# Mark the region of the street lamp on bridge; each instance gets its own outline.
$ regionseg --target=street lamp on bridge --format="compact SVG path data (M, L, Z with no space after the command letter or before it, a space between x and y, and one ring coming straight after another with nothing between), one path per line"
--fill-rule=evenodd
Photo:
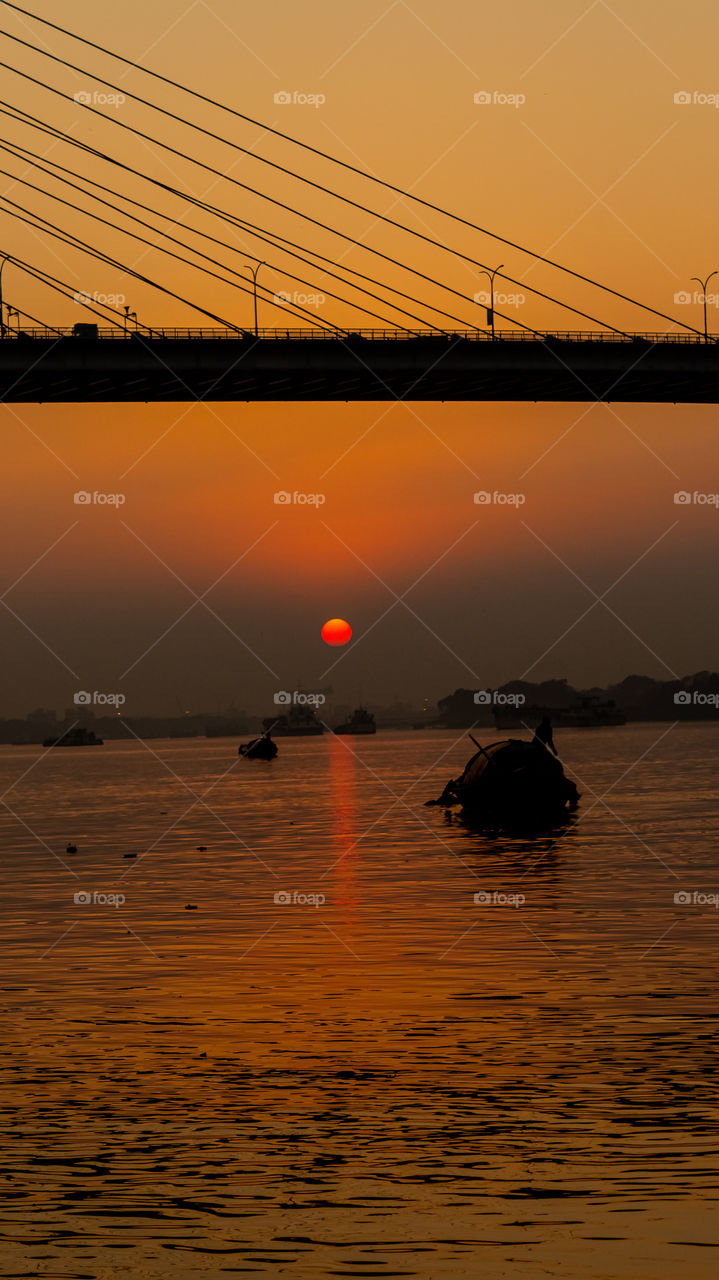
M504 264L499 264L499 266L492 271L485 269L479 273L487 275L490 281L490 306L487 310L487 322L491 324L492 340L495 340L494 302L494 279L496 275L502 268Z
M3 259L0 263L0 338L5 338L6 326L4 320L4 308L2 290L2 273L8 259L7 255L0 255Z
M258 262L254 268L249 264L245 264L253 279L254 305L254 325L255 337L258 338L258 307L257 284L257 276L260 268L265 265L263 262Z
M697 277L691 277L692 281L695 281L702 286L703 298L704 326L704 330L705 342L708 342L707 307L707 288L709 282L713 276L719 274L715 269L704 281Z

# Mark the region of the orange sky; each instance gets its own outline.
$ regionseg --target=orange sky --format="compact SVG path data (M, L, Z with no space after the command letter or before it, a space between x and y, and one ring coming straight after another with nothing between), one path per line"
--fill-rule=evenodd
M359 642L328 677L343 697L439 696L460 684L565 674L581 684L643 670L658 676L716 665L711 589L716 543L717 509L674 506L675 489L718 491L715 408L659 405L257 405L5 406L4 591L42 557L10 593L0 629L8 681L0 714L68 704L76 687L123 688L137 710L173 711L177 693L193 708L236 701L261 709L276 687L320 681L335 658L317 638L326 616L348 616ZM708 103L674 104L675 93L719 94L714 64L718 18L712 3L692 3L691 22L669 3L444 4L272 5L238 9L226 0L180 8L166 0L108 10L68 0L58 21L207 94L698 326L702 308L675 304L673 296L719 264L714 219L718 110ZM163 179L422 299L422 313L440 323L430 303L480 323L473 294L485 286L475 268L132 103L100 108L453 287L463 302L276 208L3 71L4 99ZM529 283L619 327L659 330L667 325L465 229L141 76L3 9L3 27L350 196L524 282L525 302L499 308L533 326L551 328L588 326L526 292ZM17 178L45 182L21 162L0 152L2 193L237 324L252 324L251 298L17 184ZM123 192L226 240L211 252L239 271L252 256L273 260L260 276L270 289L323 293L336 286L317 268L307 268L142 183L12 123L4 136ZM4 208L3 248L87 292L124 297L146 324L200 324L198 313L14 220ZM4 275L5 301L52 324L70 325L84 313L8 265ZM103 92L103 86L3 40L2 60L69 92ZM355 326L374 322L329 299L316 309L319 320ZM194 598L171 571L199 595L235 564L207 599L227 627L199 606L160 640ZM475 490L525 493L519 510L477 507ZM325 494L319 509L276 506L272 495L277 489ZM125 494L119 511L73 504L78 489ZM587 606L637 561L606 602L562 637ZM478 91L525 96L521 106L474 104ZM325 96L321 106L275 104L279 91ZM261 303L260 324L282 324L285 313ZM44 184L89 211L89 198ZM34 11L57 21L57 6L37 2ZM413 614L394 599L426 574L406 598ZM307 287L288 280L292 270L312 280ZM401 320L387 302L376 310Z

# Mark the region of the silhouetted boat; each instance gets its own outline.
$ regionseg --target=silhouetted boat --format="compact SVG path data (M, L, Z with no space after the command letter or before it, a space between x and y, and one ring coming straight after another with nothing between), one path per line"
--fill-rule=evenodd
M530 726L535 720L538 721L547 716L555 727L564 728L593 728L625 725L627 721L626 716L613 700L603 700L597 695L582 695L567 708L553 708L534 705L527 707L511 707L495 706L493 713L497 728L502 730Z
M238 754L246 758L256 759L271 760L275 758L278 753L278 748L271 738L268 734L264 734L242 745L238 749Z
M450 780L438 800L426 803L448 806L460 803L464 817L477 825L492 825L541 828L561 820L578 803L579 794L574 783L566 777L561 762L547 747L535 741L507 739L482 747L471 757L459 778Z
M364 735L376 733L376 725L374 716L364 708L360 707L355 710L351 719L347 722L338 726L334 729L334 733L338 735Z
M103 740L97 737L93 731L80 727L74 727L56 738L51 737L43 740L43 747L74 747L104 745Z
M275 736L320 736L324 731L323 725L317 720L315 707L307 704L292 705L289 714L283 714L263 719L263 726L266 731L270 732Z

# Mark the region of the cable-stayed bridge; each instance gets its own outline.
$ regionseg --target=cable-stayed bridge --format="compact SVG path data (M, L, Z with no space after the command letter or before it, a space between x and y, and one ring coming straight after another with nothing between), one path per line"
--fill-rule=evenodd
M320 149L7 0L0 1L8 26L0 35L10 46L0 72L9 89L0 102L3 127L0 143L0 401L15 402L328 400L718 402L719 344L707 327L707 280L703 284L704 324L700 328ZM115 295L76 287L91 269L95 280L137 290L139 315ZM502 288L520 289L534 305L522 320L499 309ZM415 215L412 225L370 204L372 190L391 194ZM37 317L47 292L76 320L53 326ZM188 328L164 328L153 320L159 301L188 317ZM511 258L516 266L486 264L487 242L493 255ZM28 94L48 104L44 115L28 111ZM612 303L612 320L598 313L597 298ZM408 260L397 245L410 244L421 256ZM25 106L10 101L9 90L16 83ZM105 72L115 63L122 69L114 81ZM248 146L240 140L247 125L254 131ZM131 110L100 109L122 100ZM307 299L323 297L322 315ZM572 290L560 297L556 280ZM222 205L207 197L217 187ZM230 118L231 131L215 123Z
M473 332L446 334L372 330L343 335L313 330L265 330L240 336L233 330L158 330L149 335L108 330L92 338L34 330L0 342L0 397L9 402L288 401L369 401L403 399L419 401L597 401L712 403L719 402L719 344L653 334L620 338L613 334L552 334L541 338L510 333L491 339Z

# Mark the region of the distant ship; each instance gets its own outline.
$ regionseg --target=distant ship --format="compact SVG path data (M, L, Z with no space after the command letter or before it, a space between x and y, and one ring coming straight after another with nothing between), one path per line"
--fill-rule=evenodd
M292 706L288 714L282 714L262 719L265 733L270 733L275 737L306 736L320 736L324 731L324 726L317 718L315 706L305 704Z
M376 733L376 725L374 716L364 708L360 707L355 710L351 719L347 722L338 726L334 729L334 733L338 735L364 735Z
M597 695L584 695L566 708L556 708L532 705L528 707L495 707L493 711L495 722L499 729L521 728L532 724L547 716L555 728L593 728L626 725L626 716L613 700L603 700Z
M56 738L51 737L43 740L43 747L74 747L103 745L103 740L97 737L93 731L80 727L74 727Z

